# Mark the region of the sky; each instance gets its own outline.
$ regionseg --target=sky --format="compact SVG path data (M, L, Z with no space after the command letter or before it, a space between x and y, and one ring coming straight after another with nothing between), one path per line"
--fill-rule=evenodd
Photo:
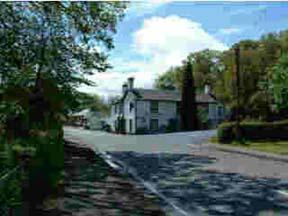
M82 86L78 89L83 92L99 94L105 98L107 98L121 93L122 85L128 77L135 77L135 87L144 88L153 88L154 80L172 66L180 65L189 53L205 49L226 50L234 43L244 39L259 39L263 34L271 32L278 32L282 30L288 29L288 2L188 2L184 2L165 0L154 0L142 2L132 2L126 11L125 17L117 26L117 32L114 36L114 43L115 47L109 54L109 62L113 68L103 73L96 73L88 78L93 81L97 85L90 87Z

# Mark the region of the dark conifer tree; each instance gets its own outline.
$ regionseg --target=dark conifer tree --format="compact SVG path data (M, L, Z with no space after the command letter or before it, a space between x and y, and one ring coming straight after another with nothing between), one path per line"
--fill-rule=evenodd
M181 108L181 114L180 112L181 118L181 129L184 131L189 131L196 130L198 127L197 112L196 97L194 81L193 74L193 67L192 62L188 60L185 64L184 70L183 73L182 87Z

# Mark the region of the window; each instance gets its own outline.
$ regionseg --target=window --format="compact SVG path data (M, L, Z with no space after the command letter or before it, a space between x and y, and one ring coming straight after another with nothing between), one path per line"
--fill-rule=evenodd
M176 114L179 115L180 113L181 106L180 102L177 102L176 105Z
M158 113L158 102L156 101L151 101L150 105L150 109L151 113Z
M222 106L218 106L218 117L222 117L224 113L224 110Z
M158 119L151 119L150 122L150 129L153 131L158 130Z
M133 102L130 102L129 107L130 112L132 112L132 111L134 107L134 106Z
M129 130L132 134L132 129L133 125L131 124L133 124L133 120L131 118L129 121Z

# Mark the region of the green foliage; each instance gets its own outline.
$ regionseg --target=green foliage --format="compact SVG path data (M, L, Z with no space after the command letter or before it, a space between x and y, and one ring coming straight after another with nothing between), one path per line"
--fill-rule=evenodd
M3 101L0 104L0 124L2 124L6 122L8 118L10 118L14 116L17 116L23 114L24 111L22 107L14 101L11 102Z
M288 121L286 120L282 120L284 121L266 122L245 121L240 123L241 135L241 137L245 140L288 140ZM229 143L235 140L236 140L236 132L235 134L236 123L234 122L228 122L230 123L225 122L227 123L222 123L218 128L218 138L219 142L224 143Z
M19 171L18 169L16 173L12 173L11 176L9 176L7 180L3 180L0 184L0 213L3 214L6 212L8 213L11 209L14 210L13 216L14 215L21 215L19 214L15 214L15 210L19 208L20 211L22 198L21 193L21 175L19 175Z
M274 99L276 106L277 110L288 109L288 54L283 54L280 58L277 63L273 67L271 71L270 78L268 81L269 85L269 88L270 92Z
M149 130L147 129L149 128L143 127L139 128L138 127L136 133L139 134L147 134Z
M9 86L13 85L18 87L29 88L35 85L39 73L41 73L41 77L48 77L56 84L58 89L67 95L67 104L69 104L68 99L72 97L74 89L81 84L92 84L83 76L93 74L93 70L101 72L110 67L107 61L107 51L113 48L112 34L116 32L116 24L123 16L126 3L118 2L55 2L51 3L43 2L1 2L0 17L0 61L2 66L0 70L0 77L2 86Z
M175 132L179 130L178 124L179 126L179 124L177 119L169 119L168 125L167 126L165 132Z
M191 53L187 58L193 61L193 72L195 81L196 91L203 91L206 84L212 85L216 77L215 73L221 69L221 65L219 64L219 60L222 52L207 49L205 50L194 53ZM180 65L182 66L176 67L172 67L163 74L158 77L155 81L155 87L161 89L173 90L178 89L176 90L181 90L182 86L182 82L183 76L185 69L185 64Z
M113 48L112 34L116 32L115 25L122 18L126 4L119 2L56 2L52 3L38 2L1 2L1 10L0 23L2 31L0 44L1 54L1 63L6 66L1 70L4 80L5 81L11 80L11 76L19 77L20 74L27 73L31 74L31 71L39 71L52 74L57 81L63 84L71 82L73 78L79 78L79 74L84 73L91 74L93 70L103 71L109 67L106 61L108 55L94 47L99 46L104 50Z
M209 112L208 114L208 109L205 107L198 106L197 109L197 114L199 121L199 125L200 123L199 127L202 129L206 129L209 128L208 121L209 119L208 118Z
M198 122L197 108L196 101L196 91L194 83L193 66L191 59L188 58L186 63L185 61L185 68L183 76L182 87L181 103L180 118L181 130L188 131L193 130L197 130L199 125Z
M240 72L239 76L240 86L239 90L240 114L242 119L254 119L265 120L274 119L287 116L287 90L287 60L288 40L288 30L277 33L270 33L262 36L260 40L243 40L235 44L229 49L222 52L210 50L203 50L198 52L192 53L187 57L193 61L193 73L195 81L196 92L203 92L204 86L208 84L213 95L229 109L231 110L231 119L235 119L235 112L237 104L236 99L237 94L235 72L235 46L240 47ZM172 68L157 78L155 84L156 88L169 89L176 89L181 90L181 82L185 69L184 64L176 69ZM270 108L276 105L277 114Z
M59 130L54 130L44 133L39 136L36 136L29 141L30 145L37 149L37 153L32 160L30 167L30 178L31 184L43 189L37 192L41 192L40 194L36 194L35 197L40 196L44 196L52 191L56 190L64 167L64 154L62 134L59 134Z
M193 68L195 79L195 85L198 90L203 92L205 85L207 84L212 87L214 82L217 77L217 73L220 69L221 71L221 66L222 66L220 62L221 53L220 51L205 49L205 50L193 53L192 53L187 57L193 60Z
M219 125L217 131L217 135L219 142L224 143L228 143L232 141L234 138L235 140L235 134L233 132L233 128L235 127L235 123L223 123Z
M75 105L76 89L80 84L93 85L86 77L94 72L102 72L111 66L107 63L108 51L114 47L112 37L116 30L116 23L123 18L126 2L0 2L0 9L0 113L0 148L1 152L0 163L0 169L8 169L19 163L19 155L26 153L33 154L28 174L30 183L37 190L30 190L38 201L50 191L55 189L60 178L64 163L63 142L63 132L62 127L66 115ZM94 103L99 104L97 99L93 98ZM91 108L99 106L91 104Z
M251 117L257 118L264 114L265 109L268 109L269 99L267 96L267 92L260 88L260 82L266 77L263 77L263 71L264 69L262 64L263 58L261 49L261 45L258 41L245 40L247 41L242 41L236 44L228 51L224 52L221 60L225 66L223 71L219 72L219 78L216 82L216 87L214 90L214 94L227 106L233 109L236 107L236 100L237 94L235 72L235 53L233 49L236 45L240 47L240 62L239 85L239 102L241 114L242 118ZM251 109L253 106L253 111Z
M99 96L95 94L89 94L81 92L76 92L75 95L75 100L74 104L73 111L80 111L84 109L90 109L91 111L95 111L100 112L104 114L108 114L109 112L109 108L108 104L104 102L102 98Z
M182 68L180 67L171 67L170 69L163 74L158 77L155 81L155 88L166 90L174 90L178 89L179 90L181 86L182 72Z

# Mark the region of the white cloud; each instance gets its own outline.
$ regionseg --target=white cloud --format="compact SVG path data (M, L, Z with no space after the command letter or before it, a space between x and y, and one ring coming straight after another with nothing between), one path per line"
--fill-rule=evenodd
M179 65L186 58L189 53L202 50L207 48L211 49L220 50L228 49L226 45L222 43L207 32L202 28L201 24L175 15L164 17L154 17L144 20L143 24L140 29L133 33L133 43L128 51L131 55L136 54L143 56L142 60L135 61L127 59L114 59L114 72L109 72L101 74L97 74L92 78L99 85L93 90L105 95L120 92L122 84L128 76L134 76L136 87L143 87L147 88L152 87L154 79L160 74L166 71L169 67ZM123 70L130 71L129 73L119 73Z
M196 51L207 48L221 50L226 49L226 46L206 32L199 23L174 15L166 17L153 17L144 21L142 28L137 31L134 35L134 48L138 51L143 54L151 54L152 56L156 56L160 54L170 55L174 55L178 52L182 53L182 56L186 56L187 52Z
M229 28L225 28L219 29L218 33L224 35L229 35L239 33L243 32L242 31L242 30L238 28L234 28L233 27Z
M202 28L201 24L175 15L171 16L165 17L154 17L145 20L141 28L133 34L134 42L132 46L133 51L149 57L149 63L145 62L139 70L147 72L146 76L149 77L150 86L152 86L153 81L156 76L166 71L169 67L179 65L186 58L189 53L202 50L208 48L210 49L223 50L227 48L226 46L208 33Z

